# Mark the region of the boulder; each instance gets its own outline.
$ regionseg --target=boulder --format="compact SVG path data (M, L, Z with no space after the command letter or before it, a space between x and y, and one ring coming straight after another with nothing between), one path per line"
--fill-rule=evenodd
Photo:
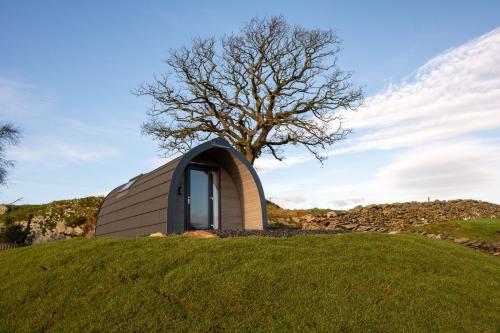
M325 226L311 221L312 222L304 222L302 225L302 230L316 230L325 228Z
M371 230L372 228L368 226L360 225L356 230L356 231L361 232L366 232Z
M455 238L453 241L456 243L463 244L469 241L469 239L467 238Z
M351 230L355 229L358 225L356 224L349 223L345 224L340 224L339 227L347 230Z
M335 211L331 211L329 212L328 212L325 214L328 219L337 217L338 215Z
M84 234L84 230L80 227L78 226L73 228L73 235L80 236L82 236Z
M211 232L203 230L197 230L195 231L190 231L183 233L183 236L187 237L198 238L206 239L209 238L217 238L219 237L215 234Z
M157 233L153 233L148 236L149 237L166 237L166 235L164 233L160 232L155 232Z
M303 216L302 217L302 221L307 223L312 221L316 220L317 216L316 216L312 214L308 214Z
M64 234L66 230L66 226L64 222L65 221L58 221L55 228L55 232L58 234Z
M9 207L5 205L0 205L0 216L8 212L9 211Z

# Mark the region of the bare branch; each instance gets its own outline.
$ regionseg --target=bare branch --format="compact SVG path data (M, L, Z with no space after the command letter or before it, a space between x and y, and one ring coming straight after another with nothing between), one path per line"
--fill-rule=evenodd
M0 123L0 185L5 185L8 171L13 165L13 161L8 160L5 155L5 148L10 145L14 145L18 143L21 137L21 134L19 129L13 125L8 123Z
M156 76L152 83L141 85L135 93L140 96L149 96L153 102L148 112L149 119L143 126L143 132L154 137L167 154L183 153L194 145L214 137L225 138L252 163L265 152L279 160L283 159L283 147L288 144L305 146L320 162L325 158L318 152L344 138L350 132L343 128L337 112L343 110L357 110L363 99L363 91L351 84L351 73L340 70L337 65L337 57L340 51L340 40L332 30L308 30L299 26L291 26L281 16L268 19L254 18L237 33L219 38L195 39L190 47L183 47L172 51L166 62L172 74Z

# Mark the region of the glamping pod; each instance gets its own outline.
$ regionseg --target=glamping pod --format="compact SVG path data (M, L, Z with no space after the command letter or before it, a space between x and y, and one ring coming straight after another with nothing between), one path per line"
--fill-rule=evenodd
M239 230L261 230L267 228L266 204L262 186L255 171L242 154L233 149L225 140L219 138L204 143L192 149L187 153L148 173L139 175L111 191L105 198L98 214L96 229L96 236L142 236L158 232L167 233L178 233L190 230L234 229Z

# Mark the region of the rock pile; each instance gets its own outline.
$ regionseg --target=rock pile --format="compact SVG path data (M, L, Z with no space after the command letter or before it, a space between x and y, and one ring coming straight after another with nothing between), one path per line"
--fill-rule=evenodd
M307 215L302 217L301 224L303 229L330 228L340 228L352 230L356 230L362 225L361 231L369 231L373 229L377 231L399 230L400 231L408 230L412 226L454 220L464 220L476 218L500 218L500 205L474 200L460 200L440 201L436 200L431 202L416 202L385 204L379 204L364 206L358 206L345 212L332 212L322 215Z

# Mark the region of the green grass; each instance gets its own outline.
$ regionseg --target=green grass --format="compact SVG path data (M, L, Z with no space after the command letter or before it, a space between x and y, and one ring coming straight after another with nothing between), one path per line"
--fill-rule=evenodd
M475 239L487 241L500 241L500 219L476 219L472 220L462 220L445 222L426 225L418 228L429 233L440 234L445 234L456 237L466 237L471 239Z
M16 221L21 220L27 220L29 215L36 213L45 206L43 205L13 205L10 207L10 211L2 215L0 219L2 221L12 220Z
M450 242L432 240L412 235L347 234L270 238L260 237L217 239L194 239L181 237L122 239L73 239L0 252L0 332L75 331L164 331L187 332L205 331L284 332L292 331L357 332L500 332L500 259Z
M324 208L297 209L289 209L283 208L270 201L267 201L266 206L268 218L286 218L299 217L310 214L325 214L333 210L332 209ZM336 210L334 211L343 212L340 210Z

